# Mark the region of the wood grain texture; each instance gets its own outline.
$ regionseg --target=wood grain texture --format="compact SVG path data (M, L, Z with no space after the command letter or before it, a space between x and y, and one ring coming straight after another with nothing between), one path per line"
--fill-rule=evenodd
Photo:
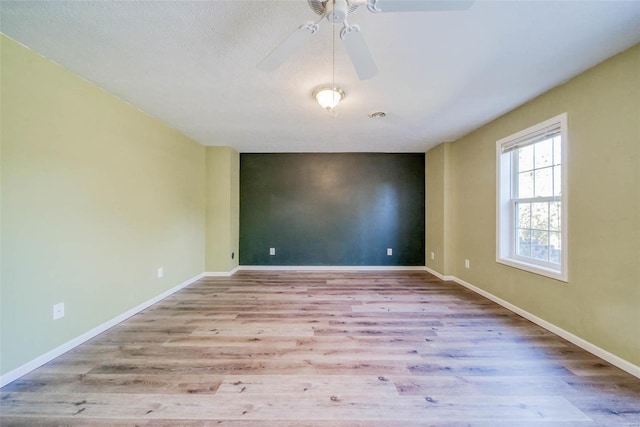
M420 426L589 426L640 426L640 380L497 305L451 282L444 282L425 272L320 272L240 272L230 278L204 278L0 390L0 424L5 425L33 425L274 426L396 427Z

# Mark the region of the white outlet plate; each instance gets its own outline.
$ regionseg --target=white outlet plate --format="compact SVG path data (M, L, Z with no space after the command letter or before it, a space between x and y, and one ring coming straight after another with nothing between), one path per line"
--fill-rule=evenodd
M65 311L64 302L56 304L53 307L53 320L56 320L61 318L64 317Z
M269 255L274 256L275 254L275 250L276 252L275 248L270 248L269 251Z
M163 276L163 267L159 267L161 268L158 268L157 272L157 276L158 278L162 278Z
M393 252L392 248L387 248L387 254L388 256L392 256Z
M430 256L431 260L434 260L435 259L435 255L433 251L431 253L430 251Z
M470 267L470 261L467 259L465 259L465 268L469 269Z

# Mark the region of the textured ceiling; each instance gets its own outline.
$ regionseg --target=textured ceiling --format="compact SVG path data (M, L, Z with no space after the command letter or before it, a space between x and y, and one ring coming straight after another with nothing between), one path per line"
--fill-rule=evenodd
M332 81L332 26L325 19L313 39L279 68L267 74L255 66L298 25L317 17L304 0L276 1L233 1L0 1L0 31L205 145L229 145L242 152L374 151L387 152L421 152L443 141L453 140L640 41L640 1L478 1L467 11L372 14L362 6L350 16L350 22L359 24L380 71L376 77L360 82L338 38L336 47L335 82L348 93L334 117L320 108L310 96L314 87ZM380 110L387 112L385 119L369 119L367 113Z

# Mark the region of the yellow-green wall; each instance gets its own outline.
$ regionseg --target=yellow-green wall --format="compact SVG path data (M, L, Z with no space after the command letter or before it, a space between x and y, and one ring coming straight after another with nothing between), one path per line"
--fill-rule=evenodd
M427 170L427 181L432 180L450 200L450 208L440 207L450 219L453 232L444 234L445 252L449 253L443 270L433 267L440 273L457 277L531 313L635 365L640 365L640 44L612 58L453 143L448 157L451 167L451 187L442 190L440 169ZM564 283L502 265L495 262L496 228L496 140L564 112L568 112L568 155L563 159L568 176L569 283ZM427 161L442 158L441 147L427 152ZM427 219L427 230L441 222L439 215ZM470 259L471 269L464 268L464 259Z
M239 218L239 153L230 147L206 147L206 250L205 271L210 272L229 272L238 266Z
M203 272L205 241L205 148L149 116L1 35L1 204L2 218L1 285L1 331L0 372L4 374L179 284ZM62 319L52 321L52 305L65 302L66 314ZM164 267L164 278L157 278L158 267Z
M451 166L450 159L451 143L443 143L429 151L425 157L426 217L425 261L427 267L436 271L442 272L447 270L447 255L446 236L451 236L450 203ZM431 252L435 257L431 260Z

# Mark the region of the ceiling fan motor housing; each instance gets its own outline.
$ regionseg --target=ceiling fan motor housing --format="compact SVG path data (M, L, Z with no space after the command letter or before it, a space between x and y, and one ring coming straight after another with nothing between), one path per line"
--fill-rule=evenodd
M323 1L319 0L307 0L310 7L315 13L322 16L326 13L327 20L335 24L341 24L347 17L351 13L356 10L359 5L357 4L351 4L346 0L327 0Z

